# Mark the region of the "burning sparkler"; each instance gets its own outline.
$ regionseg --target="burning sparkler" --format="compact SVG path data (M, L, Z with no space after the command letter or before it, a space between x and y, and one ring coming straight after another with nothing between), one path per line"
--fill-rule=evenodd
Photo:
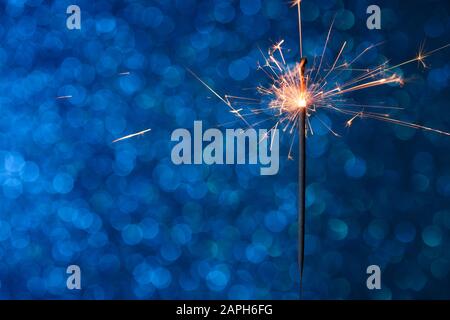
M221 95L194 73L188 69L202 84L231 109L230 111L250 126L248 118L260 114L265 114L272 110L271 119L275 119L275 124L268 132L281 127L283 132L287 131L293 136L289 151L288 158L292 159L291 152L294 139L293 133L298 129L299 145L299 184L298 215L298 259L300 275L300 291L302 287L304 253L305 221L305 174L306 170L305 153L305 137L309 134L314 134L309 118L314 115L320 123L334 135L339 136L335 131L317 116L317 111L332 111L347 116L346 126L350 127L356 119L367 118L384 121L398 125L432 132L450 136L449 132L391 118L383 109L401 109L396 107L358 104L344 98L345 94L370 88L391 84L403 86L406 81L396 73L395 69L410 63L417 62L426 68L425 59L434 53L450 46L449 44L426 53L422 47L416 57L393 66L389 66L387 62L373 68L354 68L355 63L365 54L381 44L371 45L365 49L349 62L343 60L343 53L347 43L344 42L330 67L325 67L324 57L332 32L334 20L329 28L322 54L314 59L312 67L306 70L307 61L303 56L302 37L301 0L293 0L292 6L297 7L298 19L300 61L292 66L286 63L282 47L284 40L277 43L270 48L267 55L261 52L265 62L258 65L258 69L263 71L268 77L270 81L270 86L258 86L257 91L263 96L268 97L269 103L262 103L262 107L258 109L251 109L250 114L242 114L243 108L234 107L238 104L247 104L251 98L225 95ZM339 78L345 72L354 72L358 75L338 85Z

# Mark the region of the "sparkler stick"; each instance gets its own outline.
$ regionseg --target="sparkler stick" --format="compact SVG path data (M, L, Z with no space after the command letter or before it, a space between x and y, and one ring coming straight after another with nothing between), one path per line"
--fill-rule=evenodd
M300 295L302 292L302 283L304 263L304 251L305 229L305 205L306 171L306 115L307 104L306 100L301 100L299 101L301 109L299 113L298 126L299 147L298 180L298 260L300 276ZM301 94L306 95L305 67L307 62L307 58L302 58L299 66L300 78L300 90Z

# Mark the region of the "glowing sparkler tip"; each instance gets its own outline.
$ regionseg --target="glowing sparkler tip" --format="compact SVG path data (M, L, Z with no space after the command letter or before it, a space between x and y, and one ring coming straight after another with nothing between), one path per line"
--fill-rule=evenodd
M307 104L307 102L305 98L303 97L299 97L297 101L297 106L301 108L306 108Z

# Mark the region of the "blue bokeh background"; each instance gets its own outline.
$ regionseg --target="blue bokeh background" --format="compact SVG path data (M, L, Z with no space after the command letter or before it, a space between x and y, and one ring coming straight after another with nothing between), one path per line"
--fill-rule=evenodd
M296 200L296 161L286 160L291 137L283 136L280 173L275 176L259 176L259 166L174 166L170 159L170 133L176 128L192 128L194 120L203 120L203 127L214 127L237 119L186 70L187 66L223 94L242 95L243 88L253 88L267 79L256 68L260 52L275 42L285 38L286 60L293 62L298 55L297 11L281 0L204 1L186 0L125 1L7 0L0 5L0 297L4 299L166 299L170 298L209 299L298 299ZM450 138L371 120L358 120L347 130L344 116L324 112L319 116L343 136L337 139L317 123L316 134L308 139L306 254L303 297L319 299L367 299L450 298ZM335 31L326 56L329 64L344 40L348 42L345 54L349 59L372 43L386 42L361 59L361 66L373 66L388 58L393 64L414 57L424 39L429 50L449 42L450 22L449 1L418 1L376 0L382 11L382 31L366 29L366 8L375 1L303 0L304 51L309 57L320 54L331 19L336 15ZM388 86L348 96L362 103L380 102L406 108L392 113L396 118L450 131L449 87L450 65L448 49L429 57L430 70L413 63L398 70L409 80L405 87ZM66 289L66 267L74 263L82 268L82 291ZM373 263L382 268L382 290L369 291L366 287L366 268ZM81 6L82 30L66 29L66 7L72 3ZM153 130L146 135L112 145L113 139L148 128ZM245 127L237 121L228 127Z

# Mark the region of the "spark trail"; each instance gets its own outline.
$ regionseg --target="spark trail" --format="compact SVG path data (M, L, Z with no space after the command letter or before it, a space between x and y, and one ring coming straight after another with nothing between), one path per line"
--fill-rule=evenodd
M124 140L132 138L137 136L141 136L150 131L152 130L150 129L146 129L139 132L127 135L117 139L111 142L114 143Z

